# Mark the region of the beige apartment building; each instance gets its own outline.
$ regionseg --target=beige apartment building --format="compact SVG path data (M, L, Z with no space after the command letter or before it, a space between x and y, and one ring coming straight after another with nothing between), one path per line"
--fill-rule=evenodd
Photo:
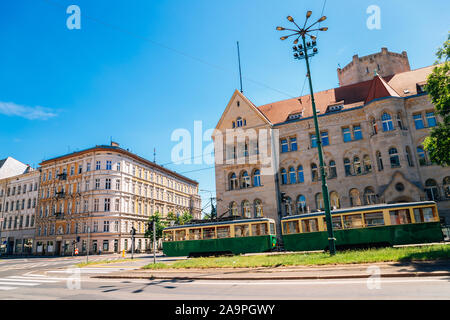
M450 168L432 164L422 144L432 127L442 120L436 113L424 88L427 77L433 70L433 66L411 70L406 52L401 54L390 52L384 47L381 52L363 57L354 56L352 62L338 71L339 87L314 93L326 167L328 188L332 208L343 208L367 204L433 200L437 202L440 214L450 224ZM257 106L236 89L218 122L214 135L216 164L215 172L219 215L264 216L279 220L281 216L317 211L323 209L323 201L319 170L319 162L310 95ZM281 203L282 192L287 199Z
M130 251L132 247L131 228L136 228L135 243L135 252L142 252L151 248L149 239L144 237L149 217L157 211L165 217L170 212L179 215L187 211L198 219L201 214L201 201L198 192L198 182L176 173L119 147L115 142L110 145L97 146L43 161L40 165L39 205L36 215L36 231L34 253L44 255L71 255L74 247L78 248L80 254L89 253Z

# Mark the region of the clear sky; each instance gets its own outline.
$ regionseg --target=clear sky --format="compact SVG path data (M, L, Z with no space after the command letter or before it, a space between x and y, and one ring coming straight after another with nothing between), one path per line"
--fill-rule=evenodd
M169 1L131 0L1 0L0 8L0 159L9 156L35 166L45 159L109 142L110 137L132 152L151 160L156 147L156 162L198 181L201 189L215 190L214 171L209 164L171 165L171 151L177 142L170 141L174 129L185 128L193 134L194 120L202 121L204 130L215 127L234 90L239 87L236 41L240 42L242 69L244 77L244 94L257 105L301 95L305 76L305 64L292 59L291 42L278 40L282 34L274 29L278 25L288 27L287 14L302 23L307 10L313 10L312 19L319 19L325 0L308 1L240 0L214 1L209 0ZM394 52L407 51L412 69L431 65L435 60L435 51L446 39L450 26L450 2L442 0L414 1L392 0L326 0L324 13L328 18L321 26L329 26L329 31L320 33L318 39L319 54L312 59L313 88L318 91L338 86L336 68L350 62L354 54L365 55L380 51L383 46ZM66 25L68 5L77 4L81 10L81 30L69 30ZM380 7L381 28L369 30L365 24L369 16L366 11L371 4ZM205 205L210 194L201 192Z

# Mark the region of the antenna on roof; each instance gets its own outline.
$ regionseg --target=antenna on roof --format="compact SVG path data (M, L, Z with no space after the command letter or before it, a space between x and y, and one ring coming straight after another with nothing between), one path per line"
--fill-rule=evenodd
M239 69L240 85L240 92L243 93L242 82L241 65L240 60L240 56L239 43L237 40L237 45L238 59Z
M152 162L156 163L156 148L154 148L154 154L153 152L154 157L154 161Z

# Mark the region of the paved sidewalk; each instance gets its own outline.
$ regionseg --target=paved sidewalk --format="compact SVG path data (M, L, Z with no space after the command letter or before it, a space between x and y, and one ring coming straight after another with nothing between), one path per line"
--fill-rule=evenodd
M379 263L324 266L302 266L269 268L265 267L257 268L223 268L201 269L175 269L153 270L135 269L95 276L94 278L144 279L200 280L290 280L333 279L366 278L374 275L378 275L382 277L403 277L438 276L450 276L450 261L445 261L396 263Z

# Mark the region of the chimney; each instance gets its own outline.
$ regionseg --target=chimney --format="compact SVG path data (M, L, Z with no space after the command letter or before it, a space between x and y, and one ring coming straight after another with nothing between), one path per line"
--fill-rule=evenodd
M112 141L111 142L111 146L116 147L120 147L119 143Z

